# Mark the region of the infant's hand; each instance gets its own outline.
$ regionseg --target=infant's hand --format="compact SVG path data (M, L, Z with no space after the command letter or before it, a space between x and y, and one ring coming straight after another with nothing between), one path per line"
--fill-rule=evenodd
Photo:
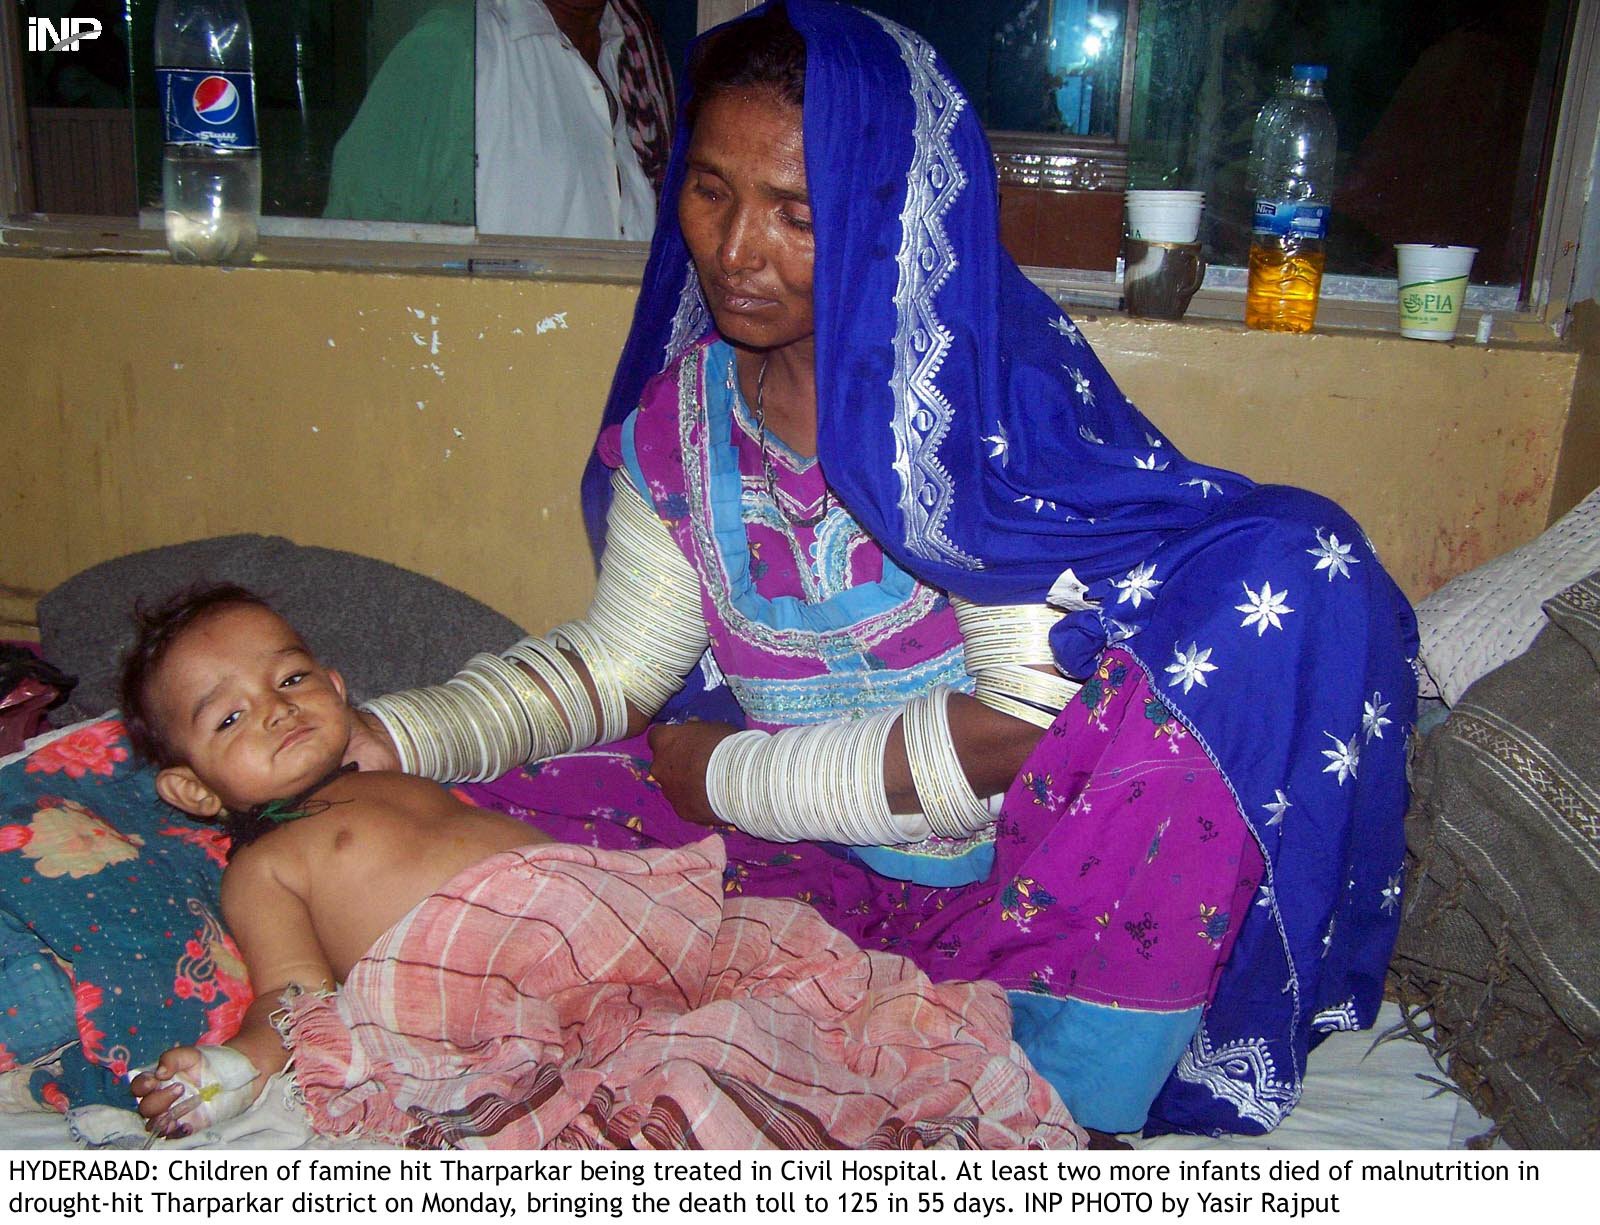
M192 1094L184 1097L184 1085L174 1081L174 1077L186 1074L191 1080L197 1078L202 1059L200 1051L190 1045L170 1049L162 1054L154 1068L135 1075L129 1088L138 1101L138 1112L145 1120L146 1130L165 1138L187 1136L191 1127L181 1120L198 1105L199 1098Z
M399 771L401 767L400 759L392 741L379 720L372 714L351 708L351 734L342 764L357 763L361 771Z
M243 1113L256 1098L258 1082L264 1078L250 1058L230 1045L200 1047L175 1047L162 1054L154 1069L136 1074L130 1086L149 1131L164 1137L180 1137L225 1121Z

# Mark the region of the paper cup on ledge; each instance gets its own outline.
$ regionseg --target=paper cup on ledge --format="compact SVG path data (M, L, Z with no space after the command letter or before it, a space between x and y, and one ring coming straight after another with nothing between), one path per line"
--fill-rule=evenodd
M1448 342L1454 338L1462 305L1465 299L1471 266L1478 249L1474 247L1420 244L1396 244L1398 272L1399 320L1402 335L1411 338Z
M1172 190L1131 190L1126 193L1127 215L1127 234L1129 238L1146 242L1192 243L1196 242L1205 194L1198 191Z

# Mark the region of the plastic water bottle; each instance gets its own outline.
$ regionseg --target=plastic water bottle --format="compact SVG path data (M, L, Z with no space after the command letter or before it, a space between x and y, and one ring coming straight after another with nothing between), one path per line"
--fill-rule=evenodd
M257 245L261 186L255 106L251 25L243 0L159 0L154 47L157 89L164 125L163 197L167 246L177 262L249 264Z
M1249 173L1255 198L1245 322L1252 329L1308 333L1314 324L1325 260L1324 248L1331 203L1336 147L1336 126L1324 96L1325 66L1297 65L1256 117Z

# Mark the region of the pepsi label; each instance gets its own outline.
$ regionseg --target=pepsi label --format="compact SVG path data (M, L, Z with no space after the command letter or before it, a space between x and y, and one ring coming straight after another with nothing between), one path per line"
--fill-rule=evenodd
M1258 199L1254 203L1254 234L1281 237L1292 235L1306 239L1326 239L1330 205L1315 202L1299 201L1277 201Z
M258 148L252 72L157 68L156 72L158 93L164 117L164 139L167 144L188 145L201 144L220 148L244 150Z

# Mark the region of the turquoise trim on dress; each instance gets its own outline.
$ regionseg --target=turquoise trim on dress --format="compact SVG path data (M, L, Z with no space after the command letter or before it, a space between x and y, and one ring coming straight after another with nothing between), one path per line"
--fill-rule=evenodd
M1143 1127L1151 1105L1195 1033L1201 1017L1202 1006L1171 1012L1156 1012L1102 1005L1030 992L1007 991L1013 1013L1013 1036L1035 1066L1058 1090L1078 1124L1109 1133L1130 1133Z
M921 843L890 846L854 846L842 848L847 856L880 876L928 887L955 887L978 883L987 879L993 870L994 858L993 826L981 833L959 842L933 838Z
M742 513L743 495L737 448L732 434L735 397L739 396L736 377L732 377L735 351L720 338L709 345L703 355L705 429L701 442L709 463L709 497L717 550L728 581L729 599L743 616L778 630L798 630L819 633L841 630L892 610L912 596L916 580L883 554L883 578L836 594L819 603L809 603L793 596L765 597L758 592L751 574L748 539Z
M753 722L777 726L795 726L830 722L848 711L871 712L901 706L939 684L960 692L970 692L975 683L965 670L963 649L958 645L936 657L906 668L827 673L795 678L770 678L727 674L726 678L746 716Z
M635 489L653 509L657 509L638 459L635 437L639 409L635 408L625 419L621 428L620 445L625 468Z

